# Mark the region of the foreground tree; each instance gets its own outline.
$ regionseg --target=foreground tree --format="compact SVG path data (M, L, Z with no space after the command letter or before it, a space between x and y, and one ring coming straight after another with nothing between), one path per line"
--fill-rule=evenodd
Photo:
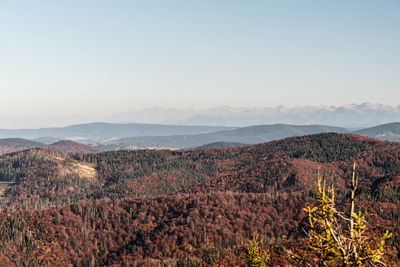
M318 266L385 266L381 260L384 253L384 246L385 242L391 235L387 230L378 242L373 242L372 238L367 234L367 228L365 220L366 214L362 214L361 212L355 213L355 195L358 183L358 179L355 172L356 165L354 162L350 189L351 197L351 202L350 213L346 215L338 211L335 207L335 195L333 186L327 186L322 180L318 171L317 179L318 199L318 204L314 207L307 206L305 210L308 216L308 224L309 230L308 235L309 243L308 247L315 256ZM308 261L299 256L296 256L309 266L313 265ZM371 243L376 243L375 247L371 248Z
M246 265L244 266L253 267L265 267L268 262L269 262L270 258L270 253L262 247L262 240L260 241L257 234L253 234L253 236L252 240L248 240L248 244L246 246L245 252L245 256L244 260Z

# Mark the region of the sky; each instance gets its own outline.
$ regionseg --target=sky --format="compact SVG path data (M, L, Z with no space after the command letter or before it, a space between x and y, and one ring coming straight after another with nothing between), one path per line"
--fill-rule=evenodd
M53 1L49 0L30 1L0 0L0 128L37 125L66 123L66 118L80 119L152 107L177 108L207 108L219 106L246 107L262 107L314 105L338 105L367 102L398 106L400 101L400 1L338 0L247 1L231 0L174 1L68 0Z

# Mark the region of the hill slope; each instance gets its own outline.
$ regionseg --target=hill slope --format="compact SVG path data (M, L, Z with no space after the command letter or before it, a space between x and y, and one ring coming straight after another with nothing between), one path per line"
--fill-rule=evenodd
M104 197L115 198L146 196L151 197L173 194L177 192L188 193L200 192L205 193L227 191L249 193L285 193L306 191L313 186L313 171L322 166L332 175L338 178L339 186L343 186L342 175L348 173L350 164L356 159L359 166L359 173L362 178L361 183L378 186L390 177L391 184L397 184L400 173L400 144L381 141L349 134L324 133L310 136L296 137L251 146L222 149L214 149L179 151L157 151L149 150L127 151L113 151L94 154L73 154L71 160L95 166L99 183L84 192L92 198L100 198ZM53 184L52 180L46 181L39 177L51 177L54 167L59 165L57 160L50 160L44 150L32 150L3 156L0 162L0 181L15 182L17 178L30 182L25 184L14 184L21 190L21 195L13 195L14 203L19 202L14 198L27 199L23 191L39 190L48 183ZM74 183L71 177L64 177L60 171L61 179L68 183ZM54 199L65 194L58 192ZM32 177L38 177L38 185ZM57 157L70 158L62 155Z
M19 151L32 148L40 147L44 147L46 145L45 144L37 142L19 138L6 138L4 139L0 139L0 154L8 153L13 152Z
M232 142L226 142L222 141L220 142L215 142L203 145L196 148L197 149L205 149L222 148L230 148L234 147L247 146L247 144Z
M374 127L363 129L356 131L352 132L355 134L383 140L394 141L400 142L400 122L396 122L392 123L380 125Z
M233 127L203 126L187 126L171 125L149 124L141 124L135 123L127 124L105 123L96 122L98 123L93 123L73 125L65 127L42 128L38 129L0 129L0 137L8 138L9 137L16 137L28 139L36 139L46 137L45 140L52 139L66 139L88 143L93 143L114 138L121 138L135 136L169 135L186 134L194 134L214 132L226 129L233 129Z
M66 203L72 201L83 200L87 198L90 190L99 190L97 183L97 172L93 165L85 162L79 162L68 157L63 153L54 151L50 151L43 148L34 148L32 149L6 154L0 156L0 182L8 184L7 188L3 193L2 205L11 206L17 206L25 203L32 208L52 206L58 203Z
M336 132L341 133L349 131L343 128L318 125L293 125L277 124L275 125L264 125L247 127L226 131L222 131L213 133L192 135L158 136L151 136L133 137L116 140L112 142L108 142L96 145L101 149L108 150L128 149L134 147L140 148L153 147L184 148L188 148L197 147L205 144L224 141L225 142L232 142L250 144L255 144L295 136L300 136L308 134L313 134L327 132Z
M65 153L84 153L82 154L89 153L96 153L101 151L101 150L92 146L87 145L67 140L61 140L63 141L59 141L52 144L47 147L49 150L62 152Z
M241 266L244 241L255 232L268 242L273 252L272 265L288 266L289 262L284 252L286 248L300 247L304 240L303 232L305 215L302 209L312 200L315 181L315 172L319 167L323 176L336 180L336 200L343 211L348 205L346 198L346 180L351 174L351 165L355 160L360 181L356 205L370 214L369 221L372 230L377 234L387 228L395 235L389 244L385 259L391 261L389 265L398 266L400 244L400 143L388 142L350 134L324 133L320 134L297 137L244 147L217 149L174 151L141 150L137 151L112 151L93 154L75 154L70 156L41 149L34 149L0 156L0 181L13 182L5 192L3 206L9 206L8 210L0 213L0 252L14 262L47 264L112 266L135 264L139 266L183 264L187 257L206 266L216 264Z

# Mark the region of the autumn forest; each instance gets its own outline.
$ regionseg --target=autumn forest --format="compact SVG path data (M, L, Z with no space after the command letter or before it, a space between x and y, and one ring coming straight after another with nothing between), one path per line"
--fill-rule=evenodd
M356 174L359 180L356 195L357 210L366 213L367 236L378 237L387 229L393 234L386 242L382 261L390 265L400 264L400 144L349 134L324 133L280 140L256 145L217 149L113 151L93 153L64 153L38 148L0 155L0 188L1 202L0 223L0 263L5 266L244 266L246 245L255 233L263 241L259 244L271 255L267 264L274 266L301 266L292 254L308 254L307 217L304 207L316 203L317 194L315 184L318 169L326 183L334 184L336 207L346 213L350 208L349 191L353 161L357 164Z

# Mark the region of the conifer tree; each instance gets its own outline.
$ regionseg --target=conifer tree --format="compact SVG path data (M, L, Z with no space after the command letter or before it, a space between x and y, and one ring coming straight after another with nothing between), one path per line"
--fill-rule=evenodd
M270 253L264 249L263 249L261 245L262 241L260 241L257 234L253 234L253 239L249 240L245 250L245 257L244 259L246 266L251 267L265 267L268 262L269 262L270 258Z
M356 168L356 164L354 162L350 189L351 199L350 213L346 215L336 209L335 204L335 195L333 186L327 186L322 180L318 171L317 178L318 200L317 205L313 207L308 206L304 209L307 213L309 230L308 235L309 242L308 247L315 256L318 266L385 266L381 260L384 253L384 245L386 240L392 236L387 230L383 235L378 242L373 242L372 238L367 234L366 215L360 212L355 213L355 195L358 183L358 179L355 172ZM374 248L370 247L372 243L376 243ZM313 265L306 260L302 259L309 265ZM300 260L303 257L297 256Z

